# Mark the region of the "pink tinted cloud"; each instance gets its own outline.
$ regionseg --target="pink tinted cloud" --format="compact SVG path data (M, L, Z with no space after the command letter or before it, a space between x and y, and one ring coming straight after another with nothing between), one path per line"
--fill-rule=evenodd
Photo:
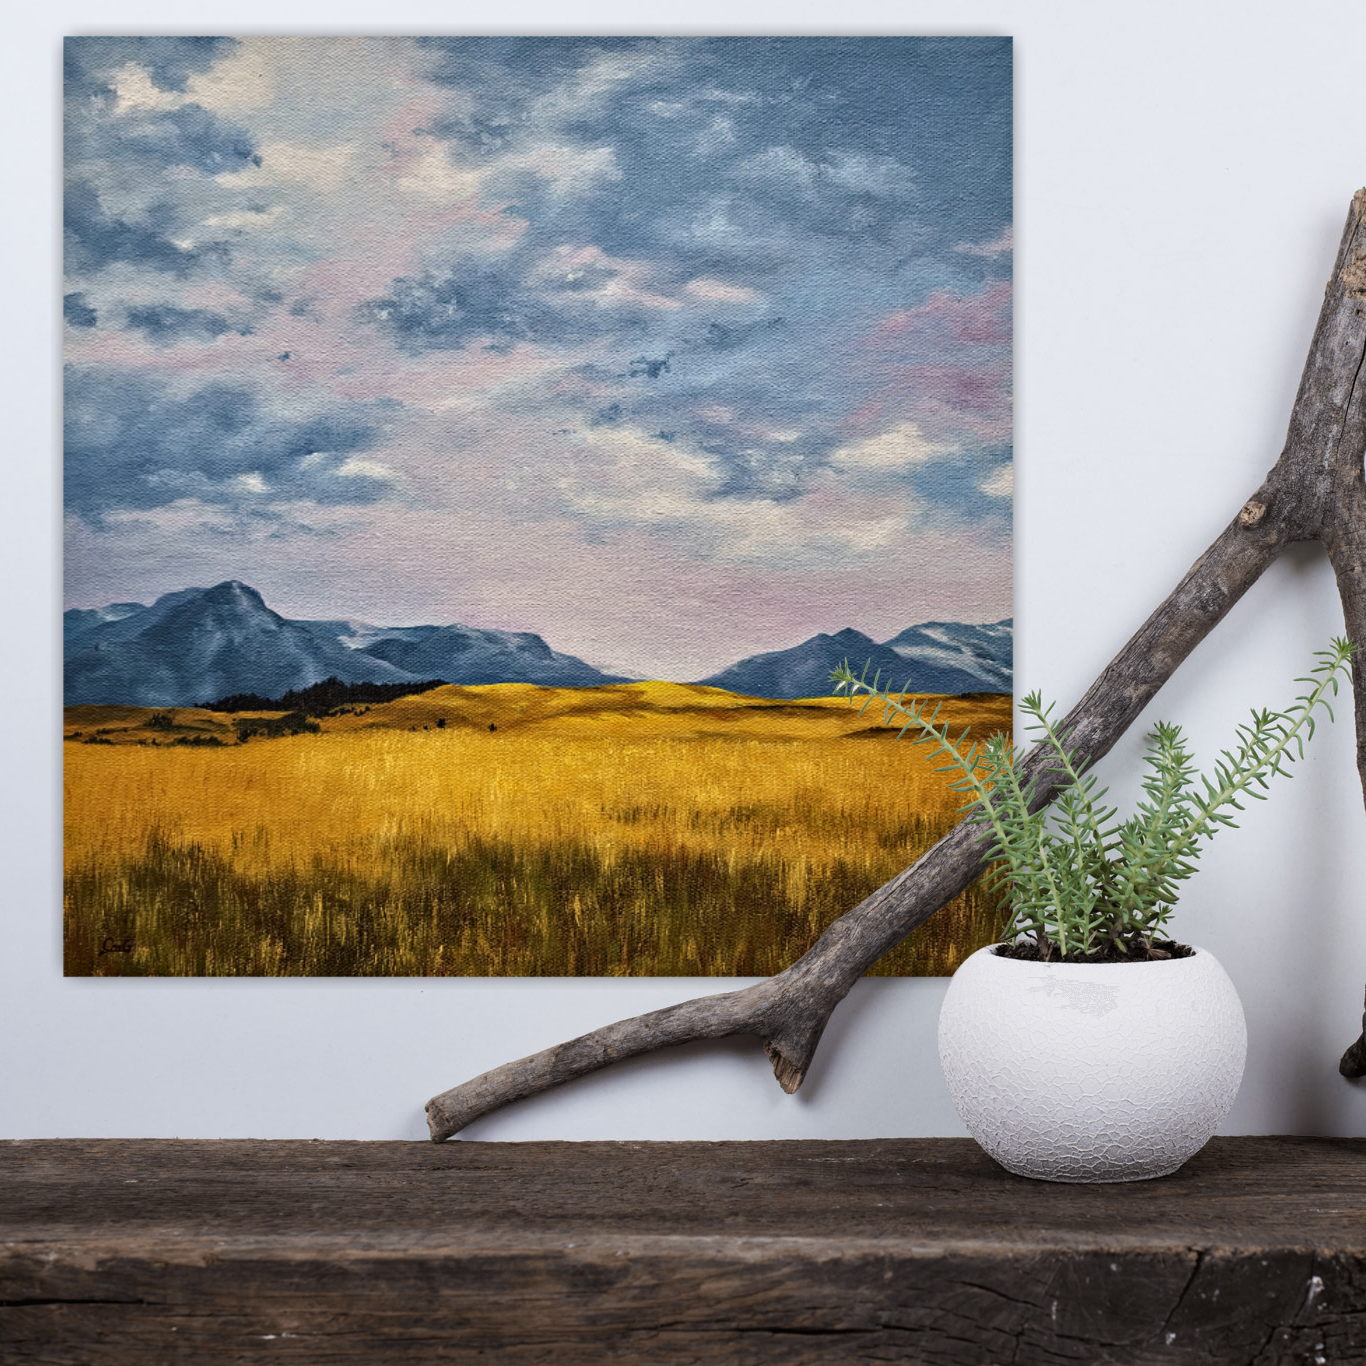
M874 352L891 355L916 350L964 346L1008 346L1011 340L1013 289L1009 280L994 281L982 294L964 296L949 290L937 290L921 305L889 314L874 327L865 340L865 345Z
M948 290L935 291L922 305L883 316L858 343L877 382L873 392L844 426L849 434L863 433L893 420L914 419L932 439L952 441L959 437L992 442L1008 438L1011 428L1011 352L1013 291L1009 281L994 281L980 294L964 295Z

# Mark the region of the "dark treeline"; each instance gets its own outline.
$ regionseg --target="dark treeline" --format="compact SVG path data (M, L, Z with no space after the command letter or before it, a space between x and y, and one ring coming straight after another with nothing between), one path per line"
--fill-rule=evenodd
M235 694L213 701L200 704L203 709L231 713L246 711L288 711L316 717L324 716L338 707L359 704L379 704L404 696L419 694L444 685L444 680L437 679L411 683L374 683L368 682L346 683L334 676L306 688L288 691L281 698L273 699L251 693Z
M279 718L242 720L235 724L238 743L245 743L254 737L274 738L320 732L321 728L318 722L310 719L301 711L293 711Z

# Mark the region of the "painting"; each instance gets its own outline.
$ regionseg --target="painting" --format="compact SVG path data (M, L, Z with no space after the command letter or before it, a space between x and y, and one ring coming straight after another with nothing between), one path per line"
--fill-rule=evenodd
M1012 53L1009 38L130 37L71 37L65 49L65 973L75 976L762 976L777 971L953 825L958 802L923 751L831 691L830 673L844 662L943 703L943 717L983 738L1011 724ZM943 974L1000 928L992 898L974 887L879 963L881 974Z

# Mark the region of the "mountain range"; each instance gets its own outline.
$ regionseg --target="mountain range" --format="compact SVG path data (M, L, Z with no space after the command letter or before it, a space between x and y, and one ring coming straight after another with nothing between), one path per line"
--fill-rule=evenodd
M911 627L882 644L851 627L832 634L819 634L790 649L753 655L699 681L745 695L792 699L829 693L831 672L846 661L861 674L866 664L869 681L880 673L882 684L918 693L959 694L970 692L1011 692L1013 641L1012 623L1009 619L989 625L933 622Z
M122 602L101 608L68 610L64 617L66 704L113 703L146 706L190 706L238 693L277 697L335 676L343 682L404 683L440 678L455 684L521 682L560 687L585 687L627 680L551 648L540 635L455 625L384 627L345 619L292 621L271 610L254 587L230 580L210 588L188 588L162 596L150 605ZM828 694L830 671L847 659L859 671L867 661L895 686L929 693L1010 692L1012 644L1010 620L988 625L934 622L912 627L882 644L853 629L816 636L788 650L752 655L699 682L754 696L785 699Z

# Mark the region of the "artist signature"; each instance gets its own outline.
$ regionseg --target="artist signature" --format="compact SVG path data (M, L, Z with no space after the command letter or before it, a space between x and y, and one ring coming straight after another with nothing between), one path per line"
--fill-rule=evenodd
M119 940L111 936L106 936L101 944L98 956L103 956L108 953L126 954L134 952L134 940L130 938Z

